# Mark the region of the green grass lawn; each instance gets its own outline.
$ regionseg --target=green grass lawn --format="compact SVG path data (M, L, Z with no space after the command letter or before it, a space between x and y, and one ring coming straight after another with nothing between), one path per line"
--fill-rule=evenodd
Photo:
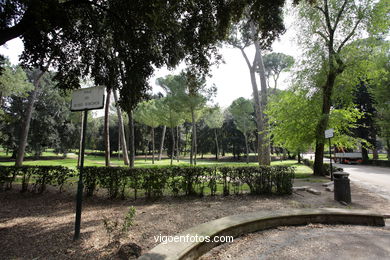
M380 160L387 160L387 154L378 154L379 161ZM369 159L373 159L373 154L369 154Z
M75 155L71 158L48 160L41 160L25 161L23 165L52 166L64 166L72 168L75 168L77 164L77 159ZM295 167L296 175L297 178L306 178L312 176L312 170L308 167L304 165L298 163L294 160L287 160L283 161L275 161L270 164L273 165L280 165L291 166ZM254 162L248 164L241 162L218 162L214 160L198 160L196 165L203 166L257 166L258 164ZM151 158L146 160L138 157L135 161L135 167L149 167L170 166L170 159L164 159L160 161L155 160L155 164L152 164ZM85 155L85 159L84 166L105 166L105 160L103 156ZM124 166L124 161L116 156L112 156L111 159L111 166ZM175 160L173 161L173 165L178 166L189 166L189 159L185 159L178 162ZM14 162L0 162L0 165L7 166L14 165ZM55 154L51 151L46 151L46 156L54 156Z

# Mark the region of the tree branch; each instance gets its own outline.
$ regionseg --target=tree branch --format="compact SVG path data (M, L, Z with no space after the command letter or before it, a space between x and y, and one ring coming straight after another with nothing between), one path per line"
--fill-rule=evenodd
M354 34L358 26L362 20L362 18L360 18L360 20L359 18L351 31L347 36L342 42L338 48L337 51L338 54L344 46L348 41Z
M244 50L244 48L239 48L246 62L249 69L252 70L253 68Z
M348 0L344 0L343 4L340 10L337 15L333 29L333 31L335 31L342 15L348 2Z
M319 31L315 31L314 33L318 34L320 36L325 40L326 44L330 43L329 42L329 40L326 36L326 35Z
M326 23L326 24L328 28L330 40L331 43L333 40L333 38L334 32L332 28L329 14L328 1L329 0L324 0L324 12Z
M26 10L24 13L22 18L19 23L11 27L8 27L0 30L0 46L4 44L8 41L21 36L29 29L29 26L35 22L35 18L32 14L34 9L41 8L33 3L33 4L27 6ZM64 1L59 3L59 5L65 7L63 8L78 6L83 4L91 7L93 6L112 15L126 27L126 23L114 12L113 12L107 7L95 2L87 0L70 0ZM53 27L57 26L54 23Z
M314 6L314 8L320 11L325 15L325 13L324 9L319 6Z
M20 36L28 29L31 18L30 15L30 9L28 8L24 14L21 20L15 25L11 27L5 28L0 30L0 46L4 44L8 41L18 37Z

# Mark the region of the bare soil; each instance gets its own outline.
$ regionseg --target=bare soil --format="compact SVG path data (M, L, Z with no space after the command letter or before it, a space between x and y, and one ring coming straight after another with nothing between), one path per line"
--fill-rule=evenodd
M75 208L75 195L74 190L60 193L55 189L50 189L42 194L25 193L21 194L16 184L11 191L0 192L0 259L117 259L117 247L110 243L103 224L103 217L123 218L129 206L134 206L136 210L135 224L131 227L128 235L120 243L133 242L142 247L144 253L157 245L154 236L163 235L174 235L195 225L226 216L255 211L269 211L285 208L299 208L346 207L333 200L333 193L326 191L321 185L326 179L311 179L308 181L302 180L296 181L295 186L309 186L321 191L321 195L315 195L305 192L299 192L289 196L280 197L272 196L253 196L249 195L205 197L165 197L153 201L144 199L110 200L101 194L92 198L85 198L83 204L81 239L73 243ZM390 204L387 200L359 187L351 185L353 203L347 208L372 209L385 214L390 214Z

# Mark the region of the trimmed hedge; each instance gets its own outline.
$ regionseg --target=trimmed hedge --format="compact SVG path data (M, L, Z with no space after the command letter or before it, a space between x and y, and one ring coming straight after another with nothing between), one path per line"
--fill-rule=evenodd
M17 176L21 177L22 187L21 192L27 192L29 187L31 176L34 180L32 190L36 192L41 193L46 190L46 186L49 185L58 186L61 192L63 186L67 179L68 179L76 174L74 170L61 166L23 166L19 167L11 166L0 166L0 188L3 189L4 184L6 189L12 189L12 184L15 180Z
M292 183L294 176L294 168L286 166L220 167L183 167L173 166L171 167L133 168L117 167L84 167L83 176L84 188L87 196L92 196L98 188L102 188L106 190L110 198L124 198L131 191L136 199L141 191L148 198L154 198L163 196L165 194L170 194L174 196L183 195L189 195L204 196L206 188L212 196L216 195L219 186L224 195L243 193L244 185L247 185L251 194L257 195L266 194L272 194L283 195L292 193ZM43 191L47 184L62 186L67 179L73 175L73 171L61 166L58 167L28 166L23 167L24 171L11 171L16 167L0 167L0 179L4 176L14 176L9 180L11 184L17 174L22 177L27 186L30 176L34 175L36 184L39 192Z

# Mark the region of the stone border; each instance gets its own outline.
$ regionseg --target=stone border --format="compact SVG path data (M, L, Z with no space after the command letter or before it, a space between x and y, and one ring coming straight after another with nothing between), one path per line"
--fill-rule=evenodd
M335 224L346 224L376 226L385 226L385 221L383 216L377 213L365 210L351 210L335 208L324 208L320 209L298 209L282 210L262 212L255 212L225 217L195 226L177 235L178 236L207 236L211 237L218 236L230 236L237 237L249 233L274 228L280 226L287 226L306 225L310 223ZM195 242L179 243L171 242L173 243L159 244L147 253L138 258L140 260L169 260L196 259L221 243L208 242Z

